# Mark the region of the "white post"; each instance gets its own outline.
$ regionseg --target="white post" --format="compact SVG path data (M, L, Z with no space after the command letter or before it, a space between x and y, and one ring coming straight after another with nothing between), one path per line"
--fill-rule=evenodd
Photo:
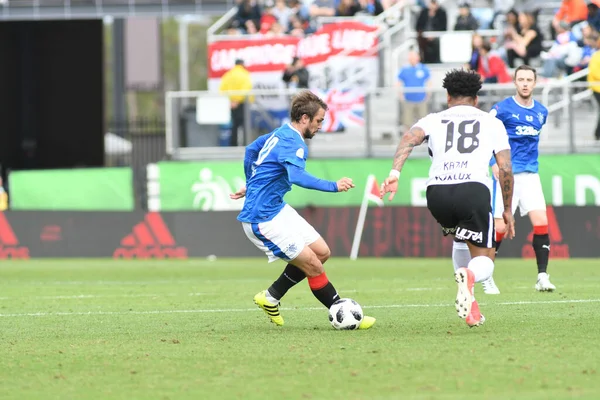
M179 69L180 87L180 91L189 91L189 57L188 34L188 21L183 17L178 20L179 34Z
M353 241L350 257L351 260L356 260L358 255L361 240L367 212L369 199L368 194L371 189L375 175L369 175L367 180L367 184L363 195L363 199L359 213L357 224Z

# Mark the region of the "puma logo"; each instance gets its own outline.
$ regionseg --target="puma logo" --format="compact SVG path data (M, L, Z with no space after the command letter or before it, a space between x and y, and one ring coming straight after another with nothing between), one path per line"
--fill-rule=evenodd
M549 252L550 250L550 245L542 245L542 248L546 248Z

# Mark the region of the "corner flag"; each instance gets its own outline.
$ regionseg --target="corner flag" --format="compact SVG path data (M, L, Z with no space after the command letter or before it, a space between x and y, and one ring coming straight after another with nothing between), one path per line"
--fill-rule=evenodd
M367 182L363 198L360 209L356 228L351 251L350 257L352 260L356 260L358 255L363 230L366 218L367 209L370 201L381 207L385 204L380 197L380 188L374 175L368 175Z

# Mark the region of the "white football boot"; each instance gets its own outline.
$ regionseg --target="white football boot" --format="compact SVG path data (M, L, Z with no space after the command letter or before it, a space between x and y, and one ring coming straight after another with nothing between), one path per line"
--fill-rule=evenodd
M537 282L535 286L535 290L543 292L544 291L551 292L555 290L556 289L555 285L552 284L549 279L549 275L546 273L539 273L538 276Z
M494 281L493 276L489 276L491 277L486 280L481 282L483 287L483 290L485 294L495 295L500 294L500 292Z

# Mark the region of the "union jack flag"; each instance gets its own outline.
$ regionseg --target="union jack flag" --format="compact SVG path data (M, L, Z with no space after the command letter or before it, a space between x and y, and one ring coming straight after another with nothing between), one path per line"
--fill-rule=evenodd
M325 119L322 126L322 131L327 132L342 132L347 127L361 127L365 125L364 114L365 108L364 93L359 90L346 90L330 89L326 91L316 91L316 93L325 101L329 108L325 115Z

